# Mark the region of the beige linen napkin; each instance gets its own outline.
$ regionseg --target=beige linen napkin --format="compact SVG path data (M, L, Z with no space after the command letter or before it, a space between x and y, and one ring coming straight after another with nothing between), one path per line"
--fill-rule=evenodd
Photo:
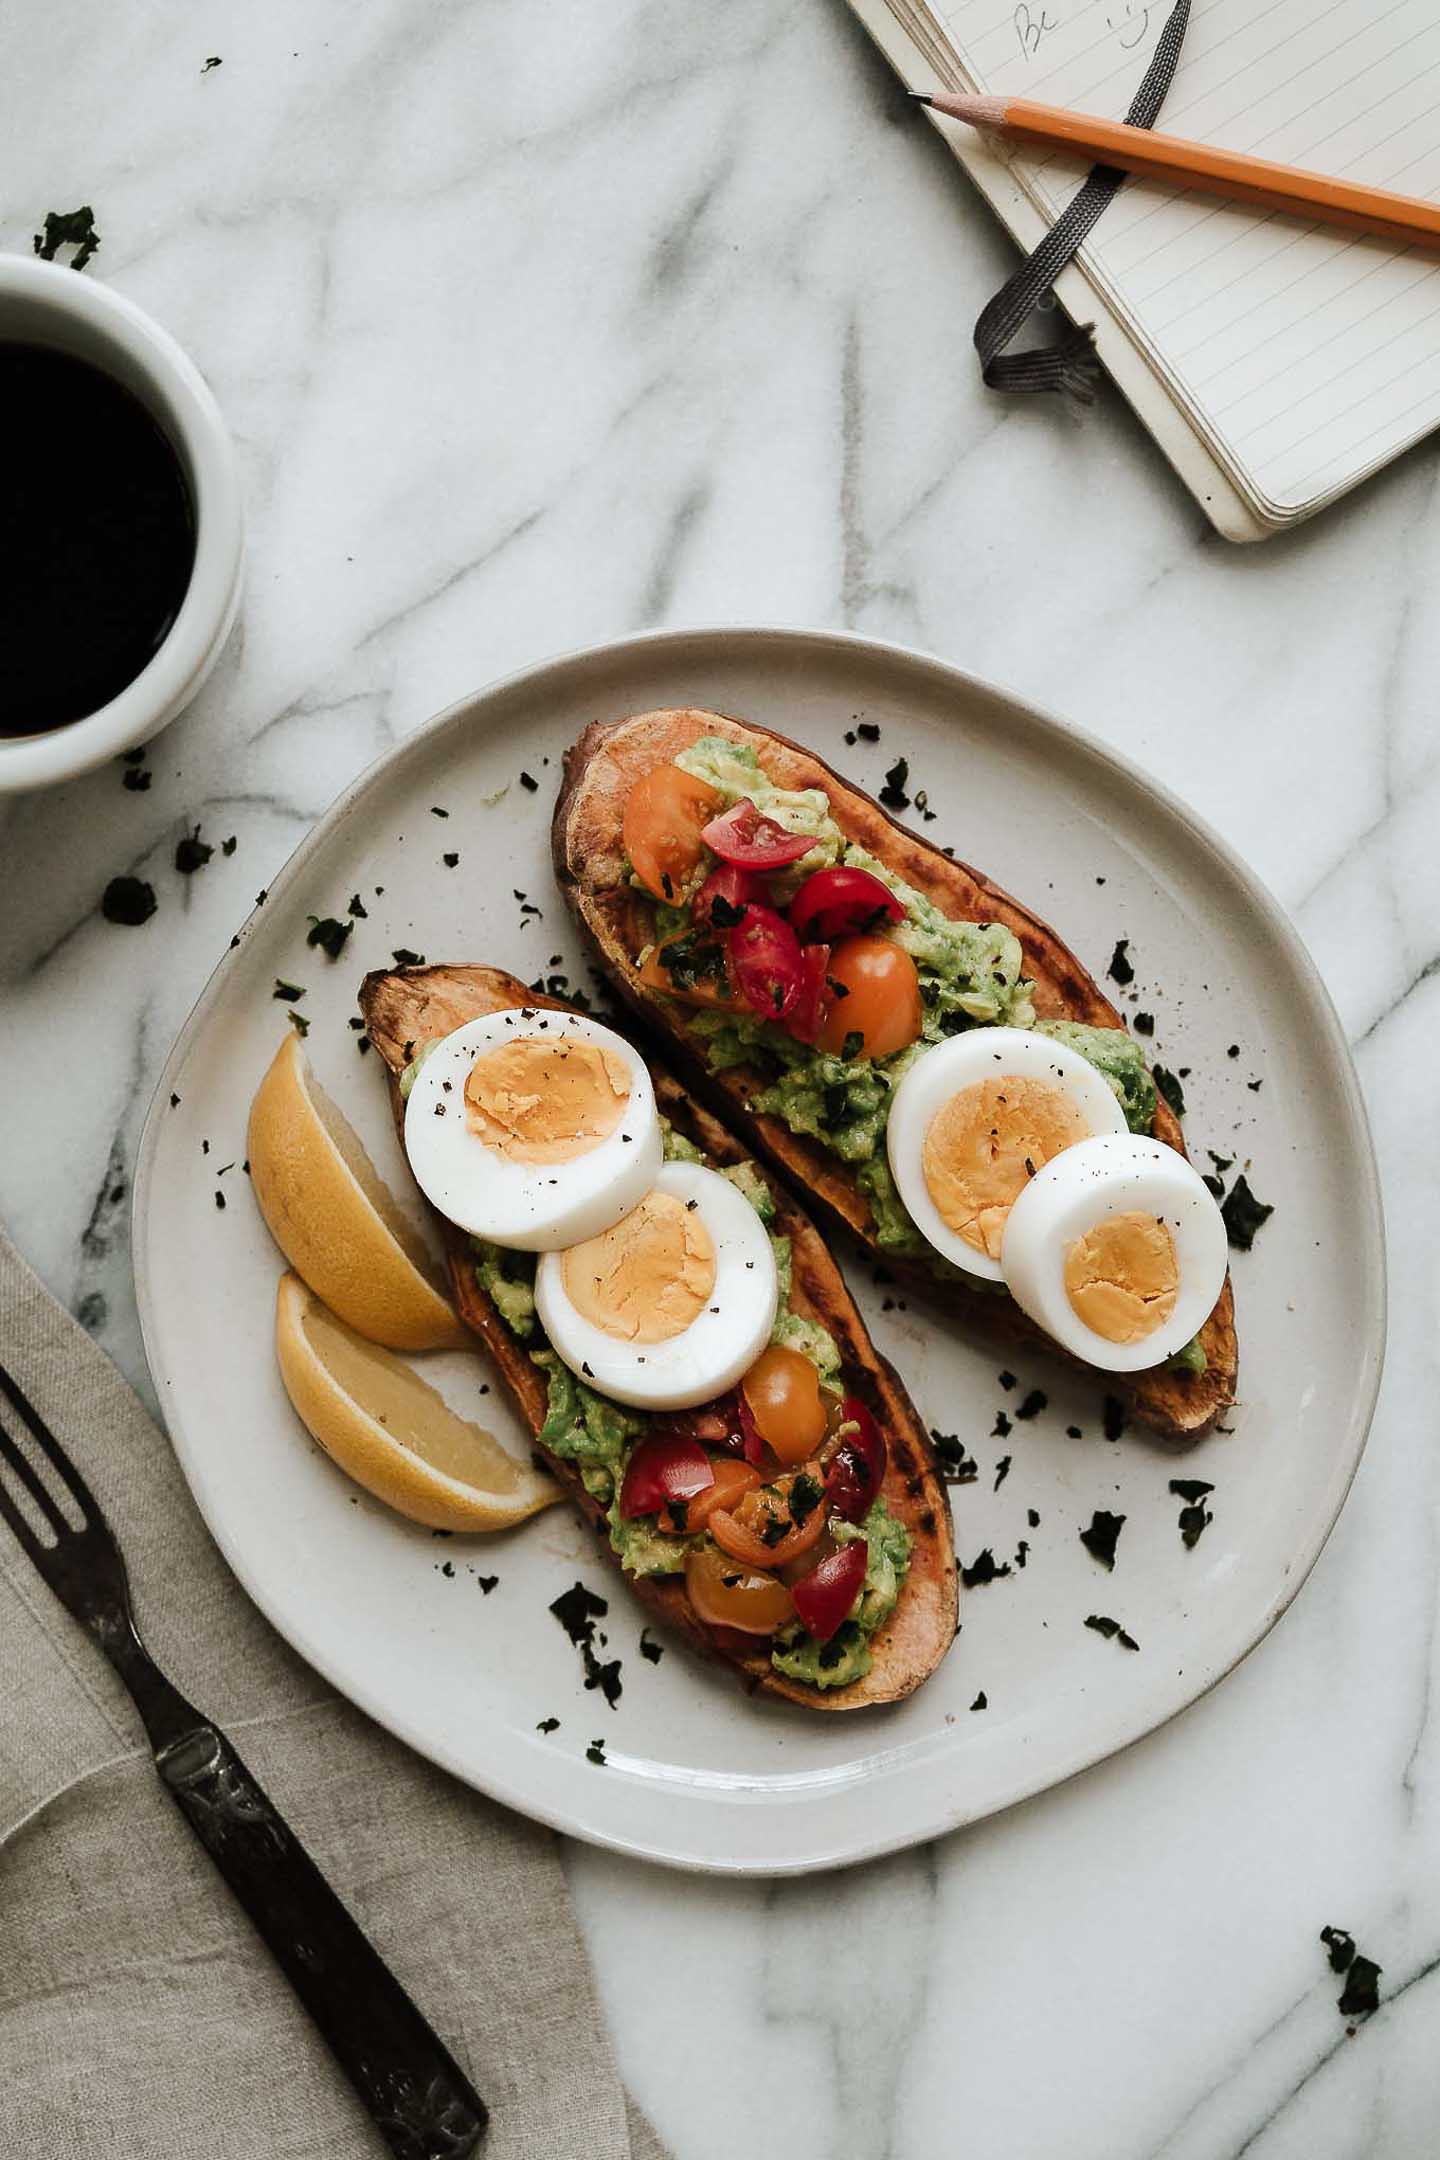
M202 1526L166 1440L113 1365L57 1304L0 1233L0 1355L91 1482L125 1551L141 1628L155 1657L185 1693L220 1724L491 2107L487 2160L666 2160L661 2145L621 2088L552 1836L435 1771L334 1695L268 1628L229 1574ZM100 1653L69 1619L0 1524L0 2154L4 2160L59 2160L82 2152L145 2160L203 2151L209 2160L358 2160L386 2149L282 1978L155 1776L137 1716Z

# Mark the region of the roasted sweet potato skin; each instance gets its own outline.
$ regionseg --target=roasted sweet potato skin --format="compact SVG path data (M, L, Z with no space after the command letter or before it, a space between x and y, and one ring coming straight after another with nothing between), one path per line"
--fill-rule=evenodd
M843 1163L818 1144L748 1106L766 1077L747 1066L712 1075L674 1003L641 984L633 960L650 936L650 906L626 881L620 822L628 790L645 771L674 757L703 735L722 734L752 746L773 778L787 788L823 787L840 828L954 918L1002 922L1020 938L1039 1016L1119 1028L1123 1017L1052 929L1014 897L897 822L877 803L803 746L764 727L700 709L671 708L592 723L568 752L551 832L556 878L606 977L645 1024L665 1042L665 1056L691 1087L744 1137L753 1150L804 1192L813 1209L869 1244L893 1274L958 1318L974 1336L1007 1352L1035 1346L1063 1354L1011 1301L976 1295L961 1285L940 1283L922 1263L879 1252L868 1202ZM1103 1376L1106 1389L1125 1400L1139 1420L1167 1439L1184 1442L1204 1432L1235 1400L1239 1357L1229 1277L1202 1334L1208 1369L1199 1376L1162 1368L1132 1376ZM1180 1126L1162 1097L1154 1122L1154 1136L1185 1153Z
M936 1669L955 1637L958 1588L948 1501L925 1428L893 1368L876 1351L822 1236L778 1182L776 1228L792 1238L792 1301L799 1311L824 1323L840 1346L848 1386L865 1400L887 1433L891 1463L881 1497L912 1533L912 1565L895 1612L872 1639L872 1672L845 1688L825 1693L776 1673L765 1651L740 1656L717 1645L693 1612L681 1578L624 1578L640 1600L702 1653L732 1666L747 1688L818 1711L841 1712L891 1703L913 1692ZM502 971L481 965L409 967L367 975L359 997L367 1035L387 1067L397 1125L402 1119L399 1078L419 1046L486 1012L526 1007L565 1008ZM464 1322L482 1338L532 1433L538 1435L546 1416L546 1387L540 1374L478 1283L467 1237L437 1215L455 1304ZM720 1167L745 1159L749 1152L658 1063L651 1065L660 1112ZM600 1549L618 1571L600 1506L586 1490L573 1465L541 1448L537 1448L584 1516L600 1532Z

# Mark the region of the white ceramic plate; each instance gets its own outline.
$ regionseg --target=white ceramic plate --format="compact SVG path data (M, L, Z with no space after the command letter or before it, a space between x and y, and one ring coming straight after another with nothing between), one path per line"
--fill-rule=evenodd
M789 632L711 631L639 638L547 664L463 702L396 747L332 809L295 854L207 988L169 1060L142 1141L136 1191L135 1255L145 1342L180 1460L215 1538L252 1598L299 1651L360 1706L424 1754L497 1798L580 1837L677 1865L766 1875L853 1861L985 1816L1122 1748L1193 1702L1262 1639L1312 1567L1355 1473L1379 1380L1384 1322L1383 1244L1375 1169L1355 1078L1332 1008L1293 930L1260 885L1182 806L1094 742L936 661L857 639ZM1130 938L1138 1008L1156 1015L1155 1056L1186 1078L1190 1149L1252 1162L1252 1186L1277 1212L1235 1267L1243 1397L1227 1428L1181 1456L1133 1433L1104 1439L1098 1386L1028 1360L1007 1389L998 1360L958 1341L914 1299L898 1309L858 1262L849 1277L928 1421L964 1439L980 1475L952 1492L961 1561L990 1549L1012 1572L962 1595L962 1633L942 1668L912 1700L892 1710L829 1718L750 1699L674 1643L657 1665L637 1655L641 1613L566 1510L496 1540L440 1540L393 1517L352 1487L308 1441L285 1399L269 1350L278 1259L239 1172L250 1095L288 1025L275 977L305 984L311 1059L404 1192L379 1066L348 1029L359 974L406 946L437 960L490 960L533 979L557 956L582 981L580 954L548 869L548 824L563 749L590 719L676 703L724 708L794 735L873 788L902 753L936 820L923 827L1032 902L1102 975L1118 937ZM547 1608L578 1577L610 1598L607 1653L623 1659L623 1695L614 1713L584 1685L577 1653ZM525 1445L499 1396L475 1403L484 1365L460 1356L429 1361L437 1385ZM341 914L358 890L368 911L335 966L304 944L308 917ZM1180 1541L1172 1476L1210 1480L1213 1521L1192 1551ZM1125 1515L1114 1573L1103 1572L1077 1535L1098 1507ZM1083 1624L1092 1613L1116 1618L1141 1645L1132 1653ZM992 1431L1037 1386L1049 1406L1005 1435ZM880 726L879 745L844 740L860 720ZM218 1165L233 1161L223 1213L214 1206Z

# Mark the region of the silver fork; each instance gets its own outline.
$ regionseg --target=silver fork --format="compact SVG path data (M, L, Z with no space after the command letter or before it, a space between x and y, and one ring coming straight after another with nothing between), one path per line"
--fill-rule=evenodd
M10 1374L0 1365L0 1398L33 1439L38 1455L24 1450L0 1414L0 1515L51 1590L106 1654L128 1690L144 1723L160 1778L275 1959L398 2160L459 2160L475 2151L486 2131L487 2110L459 2067L348 1912L222 1732L189 1703L153 1662L137 1631L123 1556L91 1489ZM43 1538L18 1501L21 1490L51 1536ZM60 1500L67 1497L81 1524L75 1528Z

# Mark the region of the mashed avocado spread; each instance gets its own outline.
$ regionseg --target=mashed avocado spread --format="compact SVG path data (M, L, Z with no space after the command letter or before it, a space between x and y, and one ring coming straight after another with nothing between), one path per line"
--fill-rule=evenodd
M568 1368L544 1339L533 1296L535 1255L508 1250L472 1237L476 1276L508 1330L531 1347L531 1359L547 1376L547 1417L537 1438L552 1453L577 1465L587 1492L607 1509L611 1545L627 1572L638 1576L682 1572L690 1549L707 1536L669 1536L652 1516L627 1520L619 1514L619 1493L628 1454L649 1423L647 1413L619 1405L587 1385ZM773 1644L772 1665L789 1676L828 1690L862 1677L870 1668L869 1638L893 1610L909 1566L911 1537L904 1526L877 1500L860 1526L835 1521L831 1532L838 1544L863 1539L869 1548L866 1576L852 1613L829 1643L820 1644L795 1621ZM781 1296L772 1340L800 1351L816 1364L823 1389L841 1392L839 1348L824 1327L790 1310L791 1240L770 1230ZM756 1166L747 1160L723 1170L769 1228L776 1212L773 1192ZM705 1162L702 1150L662 1120L665 1159Z
M871 1206L877 1242L883 1249L923 1260L941 1276L957 1273L923 1238L902 1202L890 1172L883 1139L891 1098L899 1080L925 1049L958 1032L987 1024L1034 1029L1066 1042L1105 1076L1134 1132L1150 1131L1157 1097L1139 1045L1126 1031L1037 1019L1019 941L1005 925L953 920L867 850L843 838L823 789L783 790L772 784L751 747L707 736L680 754L675 762L722 794L728 806L744 796L790 832L814 838L814 847L785 877L796 884L813 870L840 863L865 870L885 883L906 911L890 933L916 963L924 1015L920 1040L885 1059L845 1058L804 1045L775 1023L749 1011L705 1009L687 1018L713 1072L750 1064L769 1074L769 1083L752 1098L755 1111L779 1118L793 1132L810 1137L850 1165ZM687 910L665 910L671 931L685 927Z

